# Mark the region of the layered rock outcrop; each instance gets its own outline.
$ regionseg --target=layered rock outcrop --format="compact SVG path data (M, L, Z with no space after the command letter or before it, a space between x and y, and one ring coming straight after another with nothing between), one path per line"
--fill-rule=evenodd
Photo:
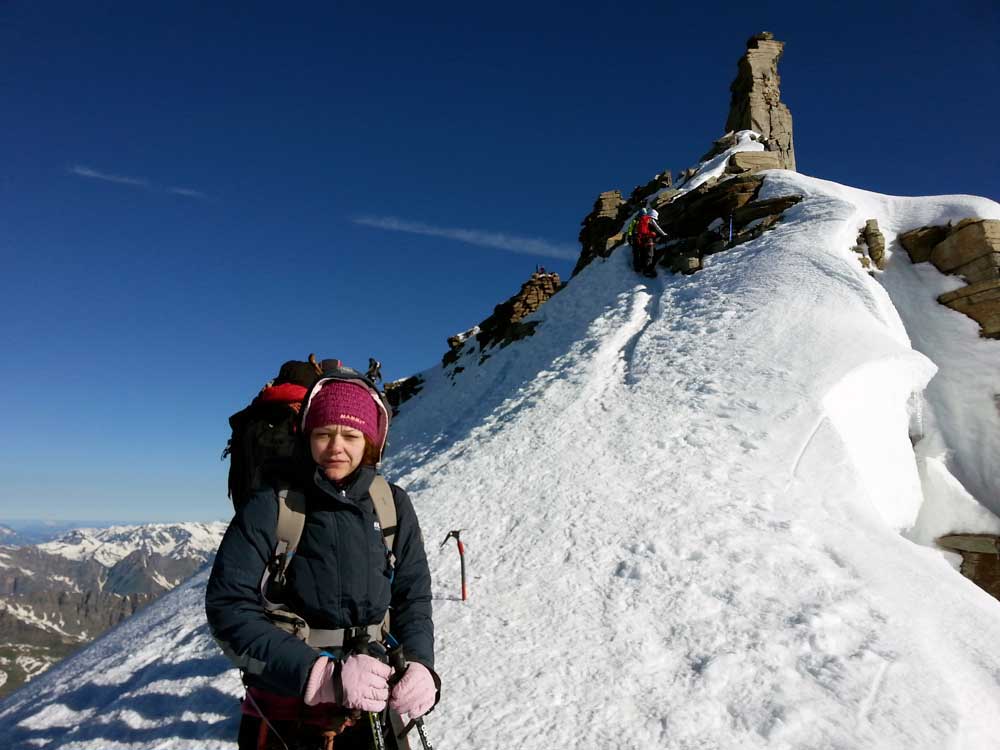
M750 138L764 145L764 151L739 151L729 156L723 177L736 176L734 180L711 179L690 192L674 188L671 172L666 169L644 185L636 187L626 200L619 190L604 191L599 195L590 214L583 220L579 238L582 250L572 274L575 275L596 258L609 256L612 250L625 242L624 231L628 220L643 207L656 208L661 214L660 224L671 234L667 224L675 224L673 236L686 240L682 244L701 253L713 240L696 237L705 231L704 212L728 219L732 212L751 200L756 193L759 180L748 190L744 189L750 183L737 181L769 168L795 169L791 116L787 106L780 101L780 81L776 68L785 44L773 40L773 35L763 32L748 40L746 53L739 63L737 75L731 86L732 97L725 135L714 142L712 148L700 159L703 163L731 149L746 138L740 131L754 131ZM680 174L680 188L698 171L696 167ZM683 266L686 271L699 264L688 262Z
M756 197L764 180L761 175L745 174L721 181L708 181L697 188L680 196L662 210L660 223L671 238L661 249L659 263L677 273L692 273L701 269L704 256L720 252L761 236L766 231L774 227L786 210L801 200L801 196L795 195L757 201Z
M885 238L880 230L876 219L869 219L859 232L856 245L852 249L860 256L859 260L865 268L870 268L873 263L880 271L885 269Z
M658 249L658 263L677 272L691 273L701 268L701 260L704 256L758 237L777 222L784 211L802 199L798 195L760 201L755 200L764 178L752 170L722 179L712 178L693 189L683 192L663 186L645 202L660 213L659 223L671 239ZM591 231L581 253L574 274L597 257L605 257L616 247L625 242L623 226L641 205L630 201L621 201L618 190L601 194L592 213L584 222L585 231ZM744 152L760 156L764 152ZM766 154L767 159L776 158L771 154ZM609 220L613 211L615 220Z
M930 262L942 272L962 276L968 284L963 288L939 295L939 302L975 320L980 326L982 336L990 338L1000 338L1000 221L968 218L954 225L922 227L900 235L898 240L914 262Z
M770 32L763 32L750 38L747 43L747 51L738 63L738 73L730 88L732 94L729 113L725 127L726 131L752 130L762 135L766 150L778 155L781 168L796 170L790 109L780 99L780 78L777 72L777 65L784 48L784 42L776 41Z
M535 272L512 297L495 307L493 314L480 323L475 338L481 351L496 345L505 346L512 342L533 334L538 321L525 323L521 320L534 312L563 287L559 274L541 270Z
M584 218L578 238L582 247L581 254L572 273L573 276L597 257L607 257L613 247L618 244L614 239L619 233L623 222L633 210L617 189L600 193L591 212Z
M727 163L726 172L732 174L752 173L770 169L779 169L783 167L780 155L770 152L758 152L746 151L733 154Z
M442 367L455 367L450 371L452 376L463 371L465 366L457 364L461 357L471 351L478 351L481 363L490 357L486 350L494 346L504 346L533 334L539 321L524 322L523 319L538 309L564 286L558 274L540 269L534 272L517 293L495 307L491 315L476 326L448 339L449 351L442 357Z
M424 381L418 374L401 380L386 383L384 387L384 391L389 402L393 410L393 414L396 415L401 404L413 397L422 390Z
M949 534L937 540L940 546L960 554L963 558L960 572L994 597L1000 600L1000 540L997 536L984 534Z
M900 243L908 253L912 262L917 263L930 261L931 250L948 236L950 230L950 226L926 226L899 235L898 239Z
M538 268L513 296L496 306L492 314L476 326L448 338L449 351L442 356L442 366L451 379L464 371L468 360L458 363L468 354L479 354L478 363L482 364L491 356L487 350L495 346L503 347L533 334L540 321L526 321L522 320L537 310L564 286L558 274ZM386 396L396 415L403 404L422 390L424 383L422 376L417 375L385 384Z
M990 220L967 219L958 223L945 239L938 243L931 251L930 261L942 272L963 276L969 284L992 280L1000 280L1000 221Z

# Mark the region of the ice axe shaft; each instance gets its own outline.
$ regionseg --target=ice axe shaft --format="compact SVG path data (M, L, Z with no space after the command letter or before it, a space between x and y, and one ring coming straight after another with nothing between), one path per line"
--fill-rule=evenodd
M466 575L465 554L464 545L460 538L461 529L450 531L441 545L441 549L447 544L448 540L454 537L456 541L460 557L462 601L467 601L467 582Z

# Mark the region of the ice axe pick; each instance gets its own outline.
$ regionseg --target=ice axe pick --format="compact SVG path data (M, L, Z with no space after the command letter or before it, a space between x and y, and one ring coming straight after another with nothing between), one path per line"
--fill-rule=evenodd
M465 553L464 546L460 538L461 529L450 531L441 545L442 550L447 543L453 536L456 541L460 557L461 573L461 581L462 601L467 601L467 595L466 571L465 560Z

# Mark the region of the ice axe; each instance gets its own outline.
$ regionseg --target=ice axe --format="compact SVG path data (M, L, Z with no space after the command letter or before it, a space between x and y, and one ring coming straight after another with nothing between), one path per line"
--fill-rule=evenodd
M441 545L442 550L450 538L454 537L456 541L460 557L461 571L462 601L467 601L466 570L464 552L464 546L460 538L461 529L450 531Z

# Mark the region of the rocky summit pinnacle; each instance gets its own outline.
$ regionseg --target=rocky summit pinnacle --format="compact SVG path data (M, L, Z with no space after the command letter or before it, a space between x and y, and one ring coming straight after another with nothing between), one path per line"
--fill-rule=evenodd
M780 79L777 72L777 64L783 52L784 42L776 41L770 32L762 32L750 38L747 43L747 51L738 63L738 73L730 88L732 94L729 114L725 127L726 131L754 130L763 137L766 149L779 155L783 168L795 171L795 161L792 131L792 119L789 109L780 99Z

